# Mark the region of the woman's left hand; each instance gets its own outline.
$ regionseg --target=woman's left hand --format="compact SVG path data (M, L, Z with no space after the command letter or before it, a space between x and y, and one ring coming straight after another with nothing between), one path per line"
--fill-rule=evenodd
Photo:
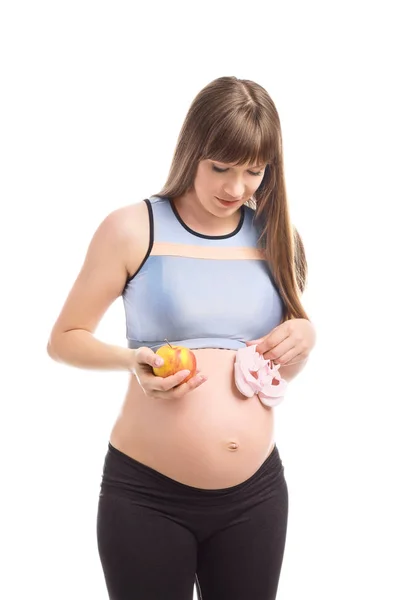
M264 356L264 359L269 359L283 366L302 362L308 358L310 352L315 344L316 338L316 334L314 326L309 320L301 318L297 318L288 320L274 328L270 333L259 339L245 342L247 346L258 344L256 350L260 354Z

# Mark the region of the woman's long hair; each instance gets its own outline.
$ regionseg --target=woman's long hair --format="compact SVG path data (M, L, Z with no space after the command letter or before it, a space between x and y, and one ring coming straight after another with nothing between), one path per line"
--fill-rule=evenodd
M247 204L255 209L254 221L260 232L258 245L265 258L285 306L283 321L293 318L308 318L299 298L306 287L307 265L303 243L290 218L285 184L281 128L279 116L274 103L264 88L250 80L241 80L234 77L222 77L213 81L200 91L191 104L179 135L168 177L163 189L155 195L173 199L184 194L193 188L198 162L205 159L234 164L267 164L261 184Z

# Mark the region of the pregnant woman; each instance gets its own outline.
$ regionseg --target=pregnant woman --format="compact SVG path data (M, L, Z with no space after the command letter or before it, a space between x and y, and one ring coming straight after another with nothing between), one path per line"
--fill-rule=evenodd
M300 302L308 274L303 244L290 219L285 187L281 130L277 109L266 90L255 82L224 76L209 83L193 100L180 132L168 178L162 190L140 202L117 209L105 217L93 235L82 267L49 337L48 353L53 359L84 369L121 369L132 373L120 413L110 432L101 483L97 519L98 548L108 593L111 600L192 600L195 585L200 600L271 600L276 598L284 552L288 515L288 492L282 463L274 437L274 409L284 398L286 386L302 370L315 343L315 330ZM167 342L188 348L196 355L197 371L190 379L186 370L162 378L152 372L160 359L155 351ZM122 295L126 316L127 347L109 345L95 337L95 329L108 307Z

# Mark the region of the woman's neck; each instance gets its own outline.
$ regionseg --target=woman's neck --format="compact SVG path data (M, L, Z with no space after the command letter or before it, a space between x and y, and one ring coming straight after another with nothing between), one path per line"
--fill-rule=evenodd
M204 235L217 236L221 236L226 235L232 232L238 227L241 217L241 208L237 209L234 213L225 218L214 215L208 211L202 206L194 192L192 191L173 199L174 205L181 219L188 227L197 232Z

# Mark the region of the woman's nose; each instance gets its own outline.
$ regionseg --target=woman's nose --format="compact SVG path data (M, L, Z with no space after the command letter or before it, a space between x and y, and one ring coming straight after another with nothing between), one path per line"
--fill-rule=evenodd
M243 182L237 180L226 184L225 187L224 191L225 197L229 196L230 197L234 200L242 198L244 194L245 190L245 186Z

